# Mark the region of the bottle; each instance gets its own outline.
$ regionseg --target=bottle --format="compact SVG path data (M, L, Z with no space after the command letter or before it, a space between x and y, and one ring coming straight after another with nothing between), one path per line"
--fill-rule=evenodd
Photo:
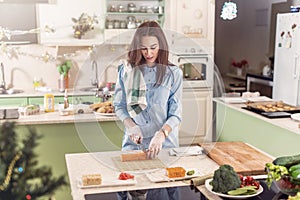
M44 104L45 112L54 112L54 95L52 94L45 94L44 97Z
M68 98L67 89L65 89L64 102L64 109L68 108L69 107L69 103Z

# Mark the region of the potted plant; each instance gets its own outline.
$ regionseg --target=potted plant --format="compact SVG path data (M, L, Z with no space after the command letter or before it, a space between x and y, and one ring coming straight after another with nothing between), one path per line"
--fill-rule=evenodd
M231 65L236 68L236 71L238 76L242 76L242 74L243 68L248 66L248 61L244 59L239 62L234 61L236 60L232 60Z
M67 87L68 89L68 83L69 83L68 79L69 75L69 70L70 70L72 66L72 62L71 60L67 60L61 63L61 64L57 66L57 69L60 75L59 80L59 91L64 92Z

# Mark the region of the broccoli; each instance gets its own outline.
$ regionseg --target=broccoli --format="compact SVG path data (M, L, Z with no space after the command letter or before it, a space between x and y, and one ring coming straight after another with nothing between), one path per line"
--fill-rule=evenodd
M219 169L215 170L214 174L213 179L210 184L212 185L212 189L215 193L216 192L227 194L228 191L233 190L240 187L241 183L240 177L239 176L234 170L232 166L226 164L219 166Z

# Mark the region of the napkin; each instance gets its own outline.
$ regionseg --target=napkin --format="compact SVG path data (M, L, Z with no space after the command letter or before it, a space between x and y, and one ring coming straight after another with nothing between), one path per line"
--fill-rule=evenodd
M183 147L173 148L169 150L169 155L172 156L192 156L199 155L203 154L203 148L199 146L186 146L188 147Z

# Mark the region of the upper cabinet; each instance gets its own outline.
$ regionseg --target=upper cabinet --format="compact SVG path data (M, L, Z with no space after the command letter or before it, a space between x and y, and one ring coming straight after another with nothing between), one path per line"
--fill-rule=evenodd
M205 41L213 47L214 40L215 0L119 0L90 0L84 3L80 0L55 0L56 4L37 4L37 23L41 30L38 39L40 43L49 45L62 45L66 46L70 45L75 46L89 45L106 43L111 44L130 44L134 31L142 22L149 20L157 20L165 30L173 33L166 36L171 39L171 44L179 44L182 40L182 45L186 45L185 41L180 38L185 37L189 37L201 43ZM94 17L94 23L92 29L88 31L79 37L76 37L76 32L75 27L87 28L84 25L90 22L87 16ZM84 13L86 16L81 24L76 22ZM49 33L49 29L53 31Z
M187 44L182 38L192 38L193 40L202 44L205 43L213 46L214 42L215 16L215 1L213 0L166 0L165 4L167 8L165 12L165 28L173 31L173 37L172 42L175 46L176 43L181 44Z
M1 0L0 3L1 5L1 3L10 4L28 4L43 3L54 3L57 1L55 0Z
M101 44L104 40L103 36L104 22L105 14L106 10L104 6L105 4L105 0L90 0L86 1L78 0L56 0L56 4L37 4L37 23L41 30L38 39L39 43L48 45L77 46L88 46L94 44Z
M105 23L104 38L107 43L114 44L129 44L132 38L134 30L142 23L145 21L154 20L163 25L164 21L164 0L138 0L124 1L106 0L106 14Z

